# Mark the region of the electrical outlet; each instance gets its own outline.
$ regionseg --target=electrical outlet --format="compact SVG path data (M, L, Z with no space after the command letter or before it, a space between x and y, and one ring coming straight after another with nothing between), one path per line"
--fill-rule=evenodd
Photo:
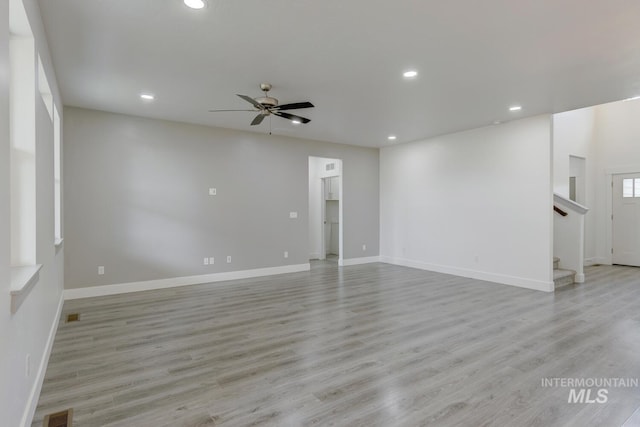
M203 265L209 265L209 258L207 257L206 256L203 260Z
M231 256L227 256L227 263L231 263Z
M298 217L298 212L290 212L289 214L289 218L292 219L297 219Z
M215 260L214 257L209 257L209 265L214 265Z
M288 251L284 251L284 258L288 258L289 254L288 255Z
M209 188L209 195L211 196L215 196L217 193L217 189L215 188Z
M25 360L25 374L26 378L30 378L31 368L30 354L27 354Z
M103 266L98 266L98 275L104 275L105 273L105 267Z
M366 244L363 244L362 247L362 251L366 251Z

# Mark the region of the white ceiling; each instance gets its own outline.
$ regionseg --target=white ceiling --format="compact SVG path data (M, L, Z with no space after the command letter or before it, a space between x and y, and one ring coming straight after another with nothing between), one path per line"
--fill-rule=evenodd
M243 109L249 105L234 94L260 96L259 83L273 83L272 95L284 103L310 100L317 108L290 112L313 119L310 124L294 126L289 121L273 117L273 134L376 147L389 144L387 135L396 134L400 143L537 114L564 111L640 95L640 2L625 0L465 0L208 0L208 7L200 11L190 10L179 0L39 0L64 104L128 114L262 132L269 131L269 120L256 127L248 126L254 115L248 112L208 113L209 109ZM401 75L406 69L418 69L420 76L407 82ZM139 93L150 92L157 96L154 102L141 102ZM522 112L510 113L508 107L522 104Z

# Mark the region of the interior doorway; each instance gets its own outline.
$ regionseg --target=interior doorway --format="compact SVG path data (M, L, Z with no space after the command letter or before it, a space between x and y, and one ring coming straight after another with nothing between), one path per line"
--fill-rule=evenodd
M309 156L309 260L324 260L342 265L343 251L342 193L342 161L338 159Z

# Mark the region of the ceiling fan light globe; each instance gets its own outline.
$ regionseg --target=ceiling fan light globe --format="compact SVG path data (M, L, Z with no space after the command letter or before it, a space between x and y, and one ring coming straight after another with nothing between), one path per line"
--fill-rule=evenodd
M195 10L203 9L206 5L205 0L183 0L183 3L188 7L192 9L197 9Z

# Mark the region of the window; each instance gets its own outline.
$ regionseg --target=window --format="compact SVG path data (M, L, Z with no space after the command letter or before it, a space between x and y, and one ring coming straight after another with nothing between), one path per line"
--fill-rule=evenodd
M61 183L61 138L60 117L57 109L55 105L53 105L54 151L54 210L55 244L57 245L62 242L62 232Z
M10 0L10 124L11 214L11 263L15 266L36 264L36 160L35 107L36 91L35 78L35 43L22 1Z
M11 313L15 313L38 281L41 265L36 264L36 104L36 53L34 37L29 24L22 0L9 0L9 81L10 89L9 98L10 120L10 224L11 234L10 239L11 275L10 287L11 301Z
M46 107L51 121L53 122L54 118L53 113L53 99L52 92L40 57L38 54L38 86L41 97Z
M623 198L628 198L633 197L634 193L634 180L632 179L623 179Z
M623 181L623 198L630 198L634 197L636 198L640 197L640 179L625 178Z

